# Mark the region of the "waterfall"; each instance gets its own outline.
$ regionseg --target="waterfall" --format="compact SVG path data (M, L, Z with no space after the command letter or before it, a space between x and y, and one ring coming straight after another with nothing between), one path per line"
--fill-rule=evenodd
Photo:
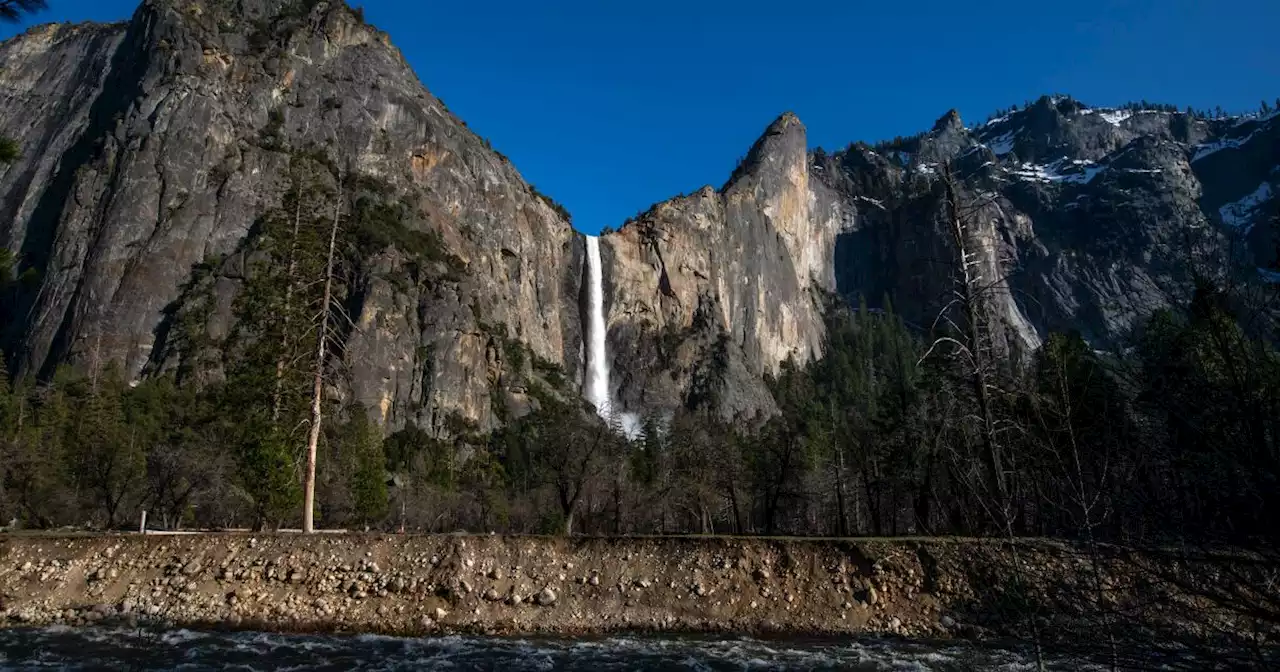
M586 236L587 263L589 288L588 296L589 310L587 329L587 338L585 396L596 408L599 415L607 421L610 419L611 395L609 380L609 365L606 354L606 332L603 302L603 286L601 261L598 236Z
M598 236L586 236L588 296L588 317L585 337L587 341L586 358L585 396L595 407L601 418L618 429L629 439L634 440L640 436L643 428L639 415L628 412L615 412L610 381L610 367L606 349L606 337L607 333L604 310L602 269Z

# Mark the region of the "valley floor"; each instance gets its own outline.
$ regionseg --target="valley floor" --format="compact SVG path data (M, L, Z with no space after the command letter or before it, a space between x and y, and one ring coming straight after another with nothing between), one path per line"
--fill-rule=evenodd
M189 627L223 627L278 631L371 632L408 635L450 633L577 635L643 631L822 636L876 633L935 638L996 636L1069 640L1213 643L1243 650L1276 642L1276 622L1265 617L1266 586L1275 564L1240 552L1229 555L1101 547L1094 552L1052 540L904 539L824 539L697 537L568 538L530 536L210 533L171 535L8 534L0 537L0 627L126 622Z

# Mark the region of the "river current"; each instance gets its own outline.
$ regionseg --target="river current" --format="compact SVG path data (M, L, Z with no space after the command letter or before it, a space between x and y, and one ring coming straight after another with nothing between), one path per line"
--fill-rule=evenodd
M686 638L627 636L575 640L452 636L429 638L403 638L379 636L293 635L245 632L52 627L0 630L0 670L498 670L509 671L592 670L844 670L867 671L892 670L947 671L1036 669L1035 656L1025 649L957 643L870 639L828 641ZM1104 670L1110 667L1095 657L1061 654L1048 656L1048 670ZM1187 667L1174 660L1146 660L1145 669L1205 669L1197 666Z

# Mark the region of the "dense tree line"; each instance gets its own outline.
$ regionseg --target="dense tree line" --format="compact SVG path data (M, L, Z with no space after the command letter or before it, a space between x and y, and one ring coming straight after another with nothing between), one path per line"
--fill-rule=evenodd
M385 438L362 407L332 408L320 446L316 509L321 526L561 533L714 533L833 535L972 534L1025 534L1152 542L1176 537L1244 541L1275 536L1272 520L1280 511L1280 357L1265 340L1251 337L1239 326L1223 293L1205 285L1185 310L1154 313L1124 357L1094 352L1078 335L1053 334L1025 371L1004 367L992 383L1005 488L987 489L976 400L964 374L946 357L924 358L927 342L890 311L832 309L827 356L807 368L785 365L772 385L781 413L758 423L727 423L710 414L689 411L647 419L643 435L629 442L577 402L546 390L536 392L541 409L485 436L459 424L447 439L410 426ZM130 526L146 508L157 526L297 525L301 512L300 436L279 435L270 422L272 365L259 368L269 376L195 390L166 375L132 385L110 364L91 376L63 369L44 383L0 384L0 514L25 526Z

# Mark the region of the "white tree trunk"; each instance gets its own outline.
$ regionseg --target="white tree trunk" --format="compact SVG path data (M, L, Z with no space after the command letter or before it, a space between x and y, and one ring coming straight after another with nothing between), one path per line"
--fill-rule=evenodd
M331 229L327 257L325 278L316 359L314 370L311 420L308 441L306 470L304 488L304 507L303 532L309 534L314 532L314 506L316 462L318 442L321 430L323 385L332 287L334 253L340 217L342 198L342 178L340 173L338 181L334 216Z

